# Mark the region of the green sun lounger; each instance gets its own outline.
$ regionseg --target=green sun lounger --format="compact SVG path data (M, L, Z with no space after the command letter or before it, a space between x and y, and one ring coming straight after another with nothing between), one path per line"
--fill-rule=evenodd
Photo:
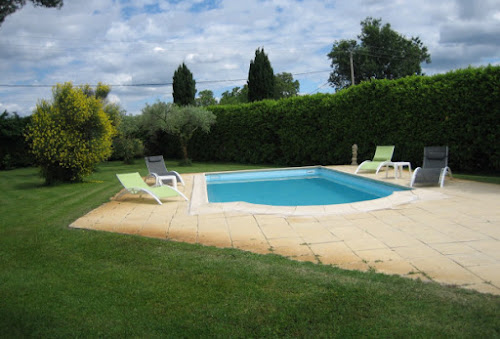
M140 194L145 193L150 195L161 205L162 203L160 199L181 196L187 201L187 197L182 193L176 189L167 185L155 187L149 186L142 178L139 173L135 172L136 173L117 174L117 178L127 191L122 192L119 196L127 192L134 194Z
M391 163L391 160L394 152L395 146L377 146L373 160L366 160L361 163L356 170L355 173L356 175L360 170L369 171L374 171L378 174L379 170L384 166L386 166Z

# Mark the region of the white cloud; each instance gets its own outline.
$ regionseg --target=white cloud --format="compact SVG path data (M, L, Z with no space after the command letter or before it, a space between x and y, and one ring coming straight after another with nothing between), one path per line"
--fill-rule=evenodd
M2 84L53 84L72 80L76 84L96 84L100 81L112 85L171 83L174 71L184 61L199 82L197 90L211 89L218 98L223 91L246 84L244 80L206 83L210 80L247 79L249 63L258 47L263 47L269 56L275 73L290 72L301 82L301 92L332 91L326 84L330 62L326 56L334 41L342 39L354 39L360 32L360 22L369 16L380 18L398 32L407 36L418 36L429 49L433 62L422 67L427 74L440 73L456 68L498 62L500 58L498 44L500 13L497 0L442 0L358 0L346 1L302 0L257 0L239 1L229 0L213 1L191 0L176 2L149 0L132 0L125 2L109 0L67 0L60 10L26 6L20 11L8 17L0 28L0 71ZM171 100L172 87L168 86L114 87L110 95L130 113L138 113L147 102L151 103L157 100ZM51 97L50 88L8 88L0 92L1 107L9 107L28 115L38 99Z

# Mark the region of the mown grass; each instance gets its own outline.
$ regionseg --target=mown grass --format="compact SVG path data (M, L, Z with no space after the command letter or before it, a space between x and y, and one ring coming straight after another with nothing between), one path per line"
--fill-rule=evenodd
M324 337L497 337L500 333L500 297L392 276L343 270L328 266L296 262L274 255L259 255L241 251L201 246L102 232L71 229L67 225L82 215L103 203L121 189L114 173L138 171L145 176L146 166L138 161L136 165L125 166L119 163L107 163L99 166L98 171L83 183L45 186L34 168L0 172L0 332L3 337ZM184 173L252 168L248 166L229 164L196 164L192 167L176 168L174 163L168 166Z
M474 181L487 183L498 184L500 185L500 176L486 175L482 175L462 174L453 174L454 177L461 179L469 180Z

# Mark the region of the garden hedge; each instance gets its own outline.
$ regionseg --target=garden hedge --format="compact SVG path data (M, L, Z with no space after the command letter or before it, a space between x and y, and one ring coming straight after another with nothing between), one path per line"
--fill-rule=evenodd
M411 161L414 167L421 165L424 146L437 145L448 145L450 149L450 166L454 171L499 173L500 169L500 145L499 140L500 118L500 66L489 66L478 68L469 68L433 76L413 76L395 80L377 80L365 82L334 94L320 94L283 99L279 101L263 101L251 104L220 106L211 106L210 110L217 116L217 122L209 134L197 133L190 142L190 154L195 160L212 161L232 161L244 163L267 163L287 166L312 165L350 164L353 144L358 144L358 161L372 158L376 145L396 145L393 160Z

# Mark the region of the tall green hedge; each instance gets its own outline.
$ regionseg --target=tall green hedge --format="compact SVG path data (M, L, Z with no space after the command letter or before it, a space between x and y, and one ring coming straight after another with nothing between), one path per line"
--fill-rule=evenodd
M393 159L411 161L414 167L421 165L424 146L437 145L448 145L450 149L450 166L454 171L483 172L500 172L500 66L489 66L459 70L436 76L414 76L396 80L377 80L363 83L335 94L321 94L232 106L213 106L209 108L217 115L217 123L209 134L196 134L189 147L193 158L199 160L216 160L249 163L269 163L289 166L321 164L348 164L351 160L351 145L358 144L358 161L372 158L376 145L396 145Z

